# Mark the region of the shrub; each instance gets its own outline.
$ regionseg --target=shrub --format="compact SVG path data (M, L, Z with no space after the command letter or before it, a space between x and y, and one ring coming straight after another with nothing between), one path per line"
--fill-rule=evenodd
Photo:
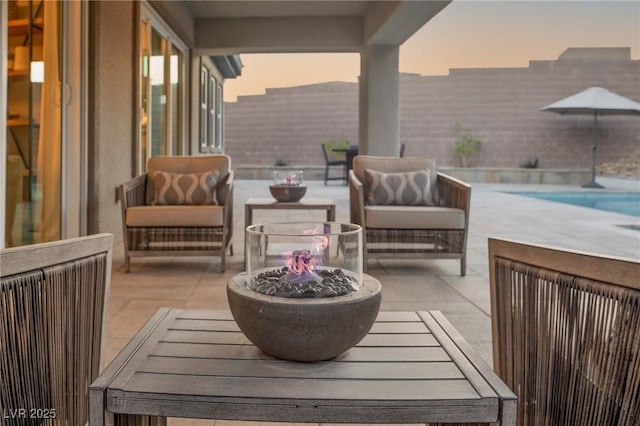
M459 131L459 136L454 145L454 155L459 158L461 167L467 167L470 162L470 157L478 152L483 144L483 140L473 137L469 130L464 128L457 123L455 126Z

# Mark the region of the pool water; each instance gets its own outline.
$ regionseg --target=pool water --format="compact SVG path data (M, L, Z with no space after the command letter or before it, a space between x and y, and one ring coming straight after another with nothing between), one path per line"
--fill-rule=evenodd
M539 199L592 208L600 210L640 217L640 192L613 193L577 192L511 192L509 193Z

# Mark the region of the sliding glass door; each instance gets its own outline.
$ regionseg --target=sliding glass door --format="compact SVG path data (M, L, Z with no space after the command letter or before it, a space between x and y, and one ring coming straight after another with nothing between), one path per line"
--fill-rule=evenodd
M0 153L6 166L4 175L0 177L1 212L4 238L0 240L0 246L10 247L57 240L81 235L85 232L86 156L86 36L87 8L82 2L25 0L2 2L0 15L3 35L0 61L6 79L0 94L0 111L3 112L0 143Z
M60 239L61 231L62 127L60 94L60 84L62 80L61 9L61 3L56 1L9 1L7 7L7 56L4 60L8 75L5 91L6 112L6 165L4 201L5 237L4 245L9 247Z
M142 19L140 25L140 70L139 101L140 105L139 126L138 156L137 173L143 173L146 169L146 163L149 157L165 155L182 155L186 154L185 101L185 58L187 49L160 18L144 3L141 12Z

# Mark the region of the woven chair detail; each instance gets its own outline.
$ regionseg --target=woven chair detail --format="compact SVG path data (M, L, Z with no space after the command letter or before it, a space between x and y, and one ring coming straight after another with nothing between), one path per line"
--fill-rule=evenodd
M494 239L489 240L494 352L494 369L518 397L518 425L562 424L567 425L640 425L640 280L640 262L611 258Z

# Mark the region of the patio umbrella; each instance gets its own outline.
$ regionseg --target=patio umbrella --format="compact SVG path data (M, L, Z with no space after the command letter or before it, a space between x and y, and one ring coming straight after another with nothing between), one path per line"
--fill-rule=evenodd
M562 115L567 114L593 114L593 120L592 168L592 181L582 186L594 188L601 188L603 187L595 182L596 155L598 139L597 128L598 116L603 115L623 114L630 115L640 115L640 104L632 100L619 95L601 87L592 87L583 91L551 104L542 108L541 111L548 111L558 113Z

